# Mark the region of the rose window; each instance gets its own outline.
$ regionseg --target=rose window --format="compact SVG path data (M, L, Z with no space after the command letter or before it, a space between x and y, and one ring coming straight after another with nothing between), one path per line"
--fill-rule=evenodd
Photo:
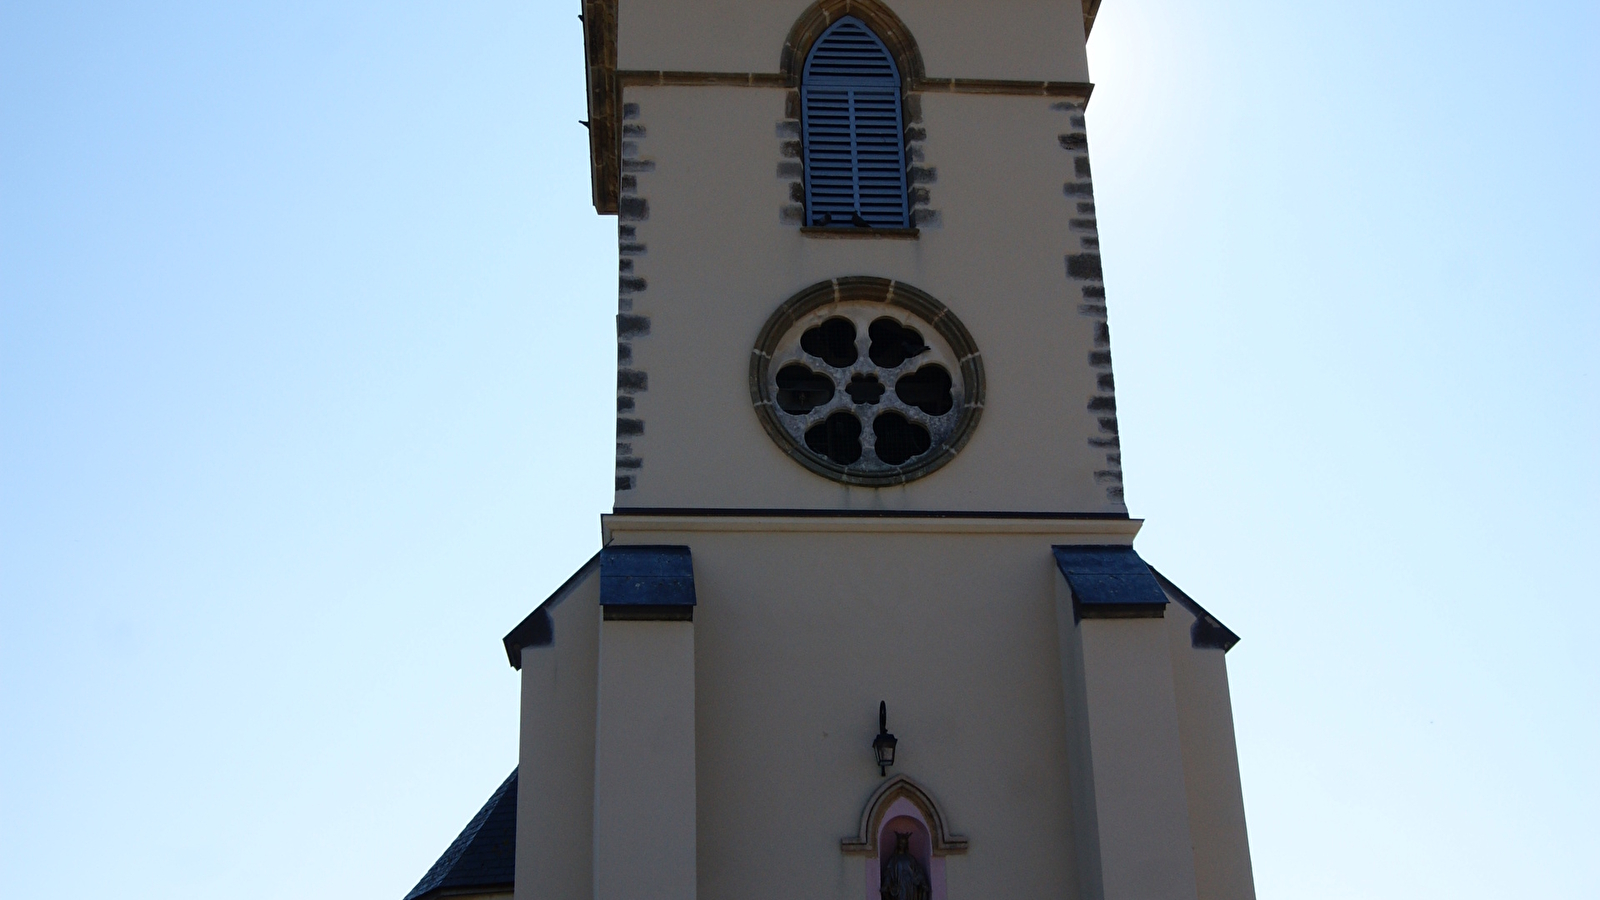
M919 291L883 279L855 278L816 285L787 302L770 320L752 361L752 393L767 430L791 456L815 472L852 484L877 485L900 483L925 474L948 462L965 442L981 410L982 368L969 334L943 305Z

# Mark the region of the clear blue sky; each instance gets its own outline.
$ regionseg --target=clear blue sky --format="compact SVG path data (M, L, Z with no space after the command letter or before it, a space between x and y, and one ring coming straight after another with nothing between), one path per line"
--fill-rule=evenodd
M615 223L589 208L578 3L84 3L0 3L0 894L70 898L400 898L515 764L517 683L497 640L595 549L611 479ZM1600 504L1600 226L1600 3L1106 0L1090 48L1096 90L1089 114L1132 511L1147 520L1141 551L1245 638L1229 658L1257 882L1262 898L1600 897L1600 615L1593 576Z

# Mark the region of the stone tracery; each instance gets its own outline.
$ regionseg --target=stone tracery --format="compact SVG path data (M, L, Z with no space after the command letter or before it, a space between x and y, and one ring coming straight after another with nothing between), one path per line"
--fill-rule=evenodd
M792 457L813 471L847 483L876 486L910 481L944 465L965 443L982 409L983 371L971 337L946 307L919 291L884 279L857 277L816 284L781 306L764 329L752 360L752 395L766 429Z

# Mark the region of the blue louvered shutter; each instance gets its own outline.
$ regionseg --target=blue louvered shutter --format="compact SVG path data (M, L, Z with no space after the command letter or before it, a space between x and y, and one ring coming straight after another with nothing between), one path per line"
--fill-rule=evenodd
M853 17L844 17L827 29L812 47L802 78L802 119L808 225L848 227L863 220L874 228L902 228L908 226L905 150L899 73L887 48L865 24Z

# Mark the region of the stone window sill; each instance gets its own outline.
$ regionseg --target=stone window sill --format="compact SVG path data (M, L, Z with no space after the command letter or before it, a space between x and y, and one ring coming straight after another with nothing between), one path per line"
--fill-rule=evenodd
M871 238L910 240L918 239L920 231L916 228L882 229L849 227L832 227L806 226L799 229L802 235L813 238L844 238L848 239Z

